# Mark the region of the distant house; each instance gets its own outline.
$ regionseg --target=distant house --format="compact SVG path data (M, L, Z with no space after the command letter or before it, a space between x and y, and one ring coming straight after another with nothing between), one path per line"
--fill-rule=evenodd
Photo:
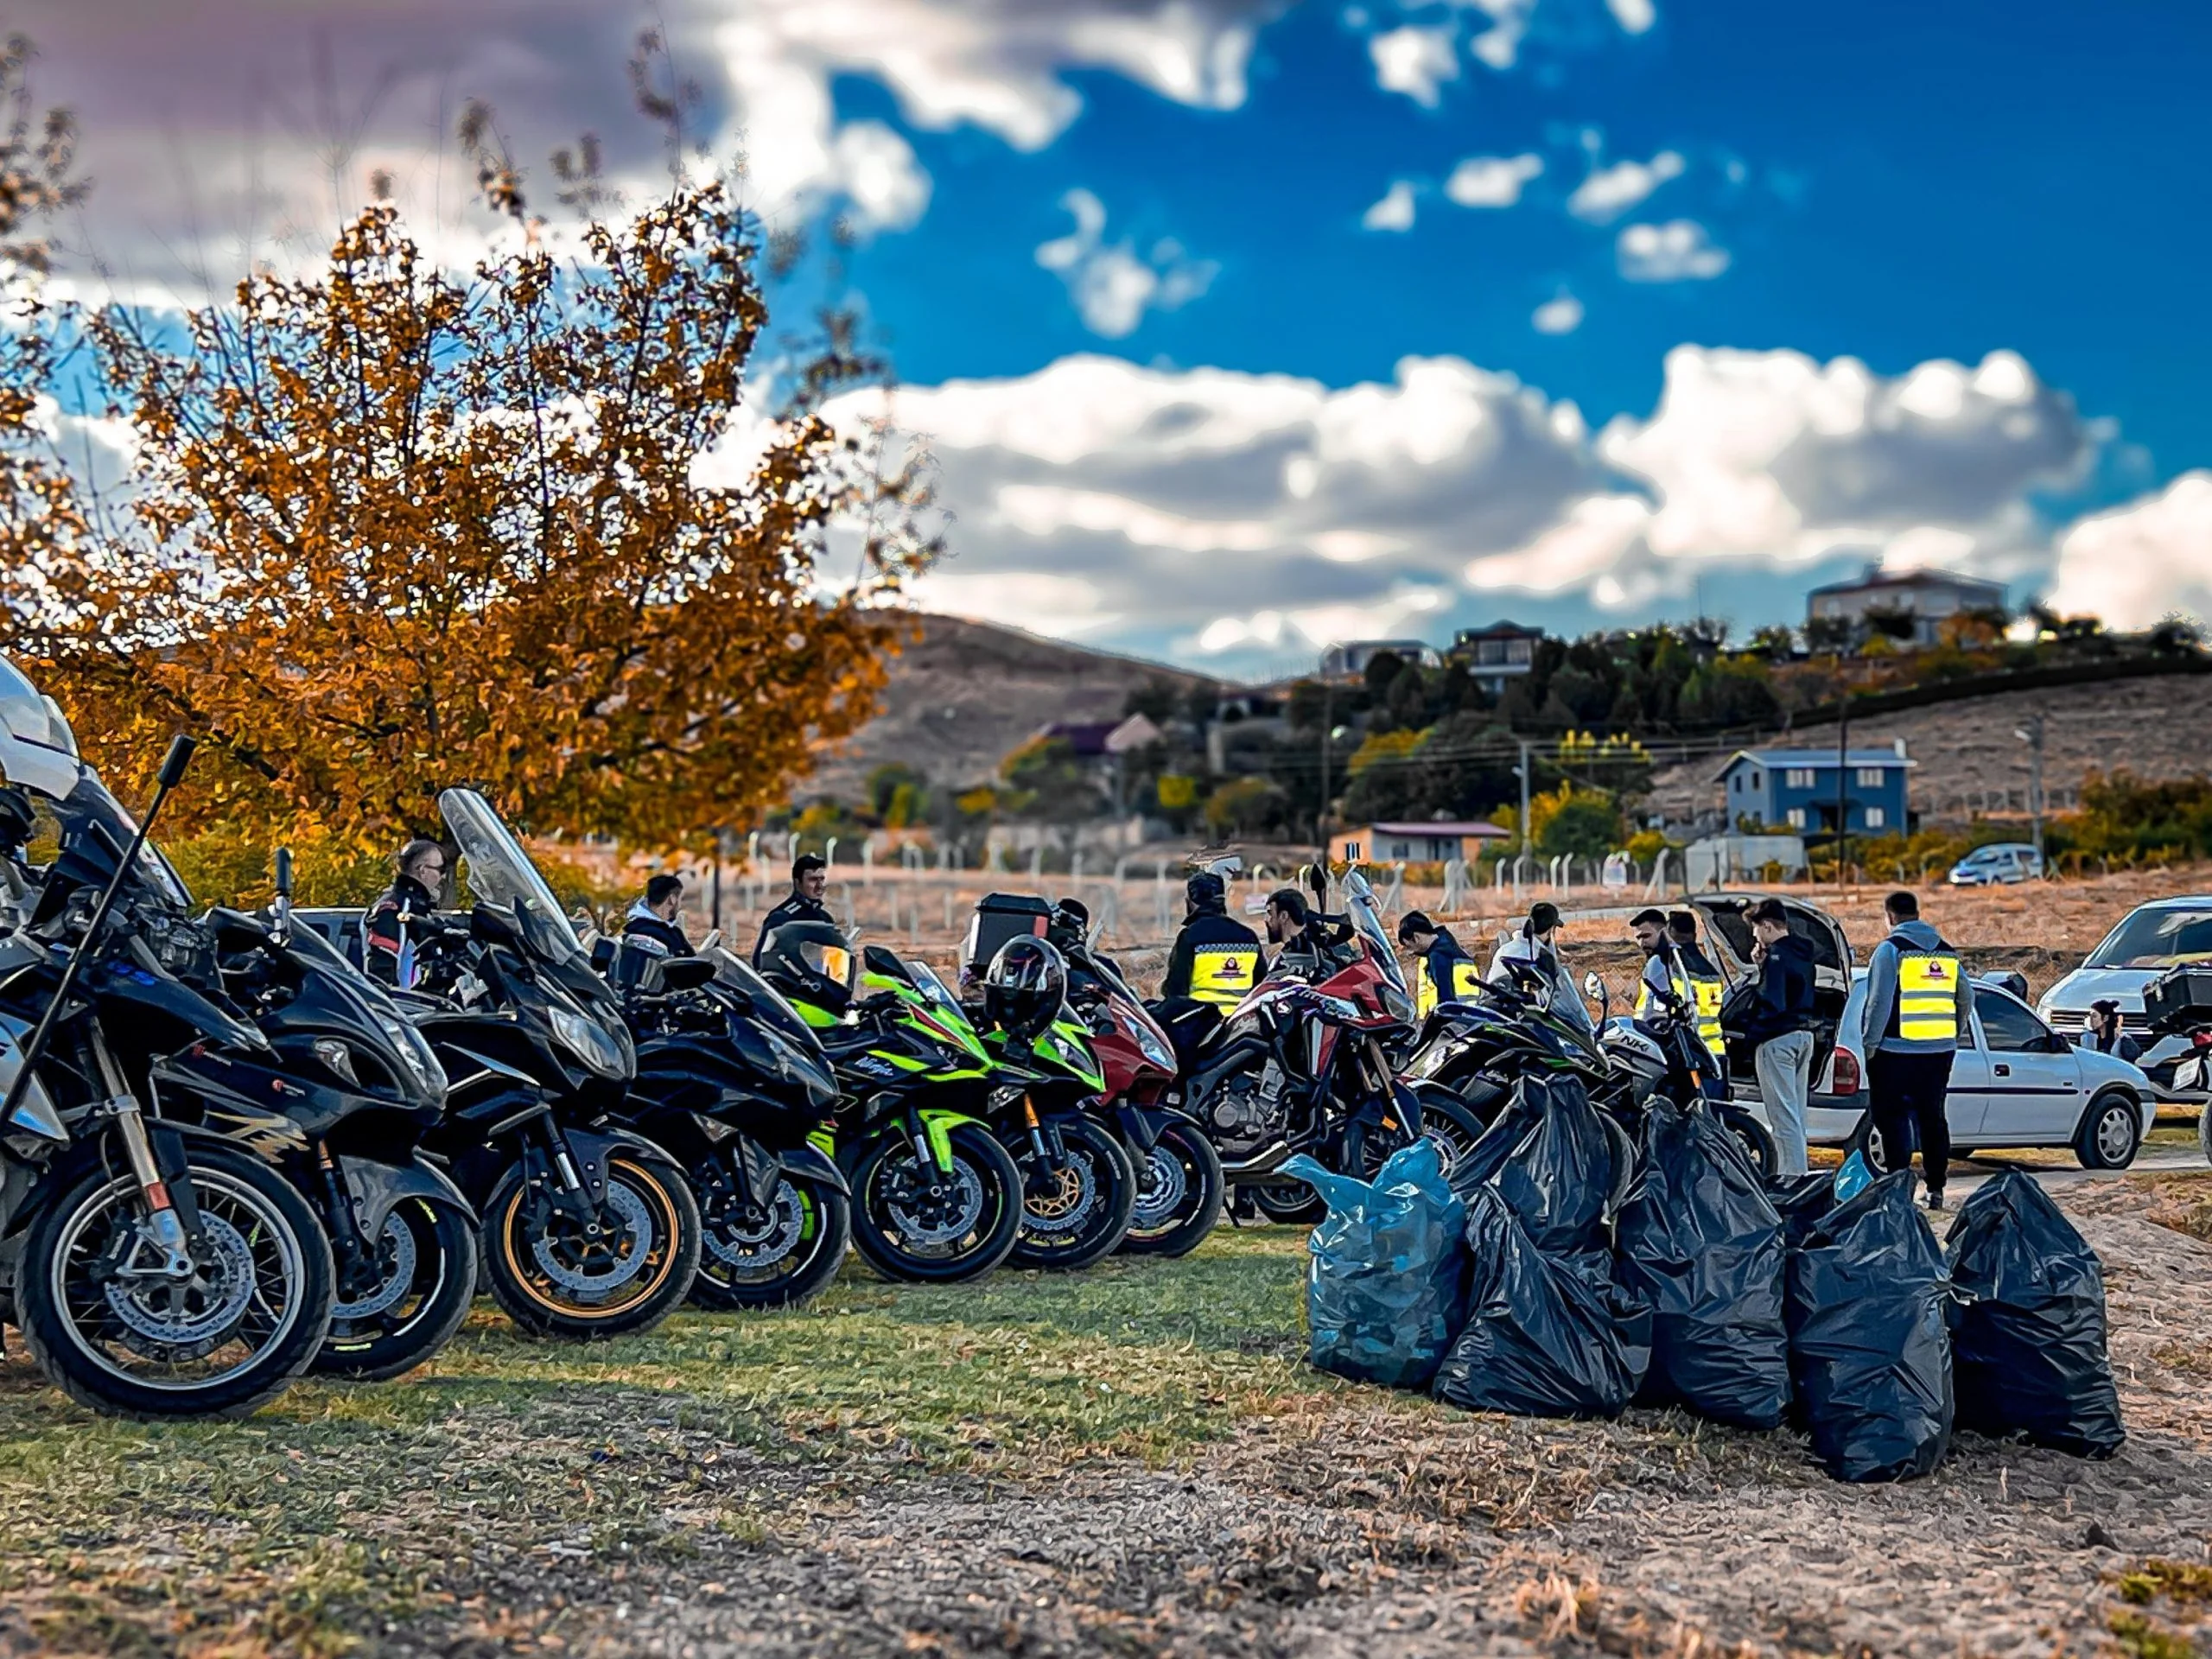
M1410 664L1434 666L1440 660L1439 653L1424 641L1414 639L1376 639L1332 644L1321 652L1318 671L1321 677L1330 679L1357 678L1363 675L1371 661L1386 652Z
M1459 631L1448 655L1452 660L1464 665L1478 685L1493 698L1502 696L1510 681L1530 673L1535 645L1544 638L1543 631L1502 620L1482 628Z
M1465 821L1439 820L1403 823L1377 823L1340 830L1331 839L1332 859L1344 861L1439 863L1458 859L1473 861L1486 843L1510 839L1510 832L1494 824Z
M1072 757L1079 760L1098 760L1147 747L1161 740L1160 728L1145 715L1138 713L1116 721L1053 721L1038 729L1036 739L1066 741Z
M1743 822L1802 832L1834 831L1840 794L1847 834L1902 833L1908 828L1907 780L1913 766L1901 742L1896 749L1851 750L1843 757L1840 790L1836 750L1774 748L1738 751L1714 778L1723 797L1724 822L1732 827Z
M1842 622L1859 631L1867 631L1870 615L1900 616L1911 620L1910 645L1927 646L1940 643L1942 622L1965 612L2004 610L2006 591L2002 584L1931 569L1887 572L1872 564L1858 580L1816 588L1808 594L1808 622Z

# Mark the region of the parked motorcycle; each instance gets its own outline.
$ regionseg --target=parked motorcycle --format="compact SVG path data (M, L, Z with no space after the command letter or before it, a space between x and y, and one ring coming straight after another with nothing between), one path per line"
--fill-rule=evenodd
M795 1306L813 1300L833 1281L851 1243L849 1184L829 1152L811 1139L833 1122L840 1097L836 1078L819 1040L788 1002L747 964L712 943L698 957L668 959L610 939L594 948L618 992L637 1049L638 1070L622 1117L688 1170L702 1217L703 1249L690 1298L709 1309Z
M591 966L574 929L528 855L481 795L456 788L441 793L440 810L461 856L476 904L465 920L449 920L424 951L428 977L406 1007L449 1078L447 1115L429 1139L480 1211L491 1294L519 1327L534 1334L588 1339L650 1330L690 1294L702 1249L700 1214L685 1173L666 1151L620 1118L636 1067L636 1052L618 1001Z
M148 829L183 776L193 747L180 737L164 760L144 825L135 822L79 758L66 720L13 665L0 658L0 779L48 803L60 827L60 849L0 950L0 1262L5 1262L6 1309L44 1373L82 1406L142 1419L243 1415L274 1396L313 1361L329 1328L334 1290L331 1251L308 1205L278 1172L200 1127L167 1119L149 1075L152 1062L208 1041L257 1053L270 1048L261 1033L186 982L177 969L204 969L209 946L181 880L148 842Z

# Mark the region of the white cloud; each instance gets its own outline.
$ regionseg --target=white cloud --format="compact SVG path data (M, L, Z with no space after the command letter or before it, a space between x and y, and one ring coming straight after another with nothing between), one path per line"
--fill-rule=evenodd
M2052 533L2032 504L2080 484L2109 437L2011 353L1879 377L1855 359L1682 346L1668 356L1662 397L1647 418L1618 418L1593 435L1575 406L1454 358L1407 359L1389 381L1332 388L1304 378L1208 369L1168 371L1097 356L1067 357L1024 378L900 389L893 409L899 426L929 436L947 507L959 604L1004 616L1033 576L1077 580L1015 620L1134 650L1184 655L1229 673L1281 669L1289 654L1347 632L1440 632L1533 605L1558 622L1680 614L1701 580L1707 601L1792 611L1805 584L1866 561L1967 569L2031 591L2050 568ZM2158 588L2212 588L2195 514L2212 514L2212 473L2160 512L2115 516L2126 557L2150 547L2162 573L2120 607L2159 605ZM2067 543L2084 571L2120 561L2091 519ZM880 405L856 397L840 413Z
M1647 163L1626 159L1608 167L1594 168L1568 199L1568 209L1573 215L1592 223L1607 223L1641 203L1664 183L1681 176L1687 168L1683 156L1672 150L1662 150Z
M1657 17L1653 0L1607 0L1609 10L1624 32L1632 35L1643 34L1652 28Z
M1061 276L1087 327L1104 338L1120 339L1135 331L1149 310L1174 310L1205 294L1219 268L1211 262L1190 260L1179 244L1164 239L1141 257L1128 239L1108 246L1103 238L1108 213L1095 194L1079 188L1064 195L1061 205L1076 219L1075 230L1037 247L1037 264Z
M1443 188L1447 197L1457 204L1469 208L1500 208L1514 206L1520 199L1524 185L1544 172L1543 158L1530 152L1513 156L1474 156L1460 160Z
M1704 227L1694 220L1676 219L1662 225L1637 224L1624 228L1617 240L1617 258L1621 275L1629 281L1658 283L1717 277L1728 268L1731 257L1727 251L1713 243Z
M1532 326L1540 333L1553 335L1570 334L1580 326L1585 315L1585 308L1581 302L1571 293L1563 292L1536 308L1531 317Z
M1384 196L1368 207L1362 218L1363 227L1370 231L1396 232L1409 231L1414 226L1416 214L1416 196L1414 186L1408 181L1393 181Z
M919 165L909 143L892 128L876 121L855 121L841 128L833 144L831 176L838 191L849 200L861 228L870 230L904 230L918 222L928 207L932 190L931 177Z
M2114 627L2143 629L2176 613L2212 620L2212 471L2197 470L2182 474L2164 490L2122 508L2084 518L2069 530L2059 543L2055 581L2045 602L2063 614L2094 613Z
M1370 36L1368 44L1378 85L1382 90L1402 93L1425 107L1437 107L1442 83L1460 77L1454 31L1449 28L1425 28L1409 25Z

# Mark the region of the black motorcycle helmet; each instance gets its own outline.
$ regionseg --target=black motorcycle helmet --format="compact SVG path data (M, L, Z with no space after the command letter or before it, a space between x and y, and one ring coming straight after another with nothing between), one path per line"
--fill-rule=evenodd
M850 940L831 923L817 921L789 922L771 934L763 947L756 966L762 977L779 991L841 1017L851 1005L856 977L856 956Z
M985 976L984 988L988 1015L994 1024L1018 1039L1032 1042L1046 1030L1064 1008L1068 981L1066 966L1059 950L1045 939L1026 936L1008 940L994 958Z

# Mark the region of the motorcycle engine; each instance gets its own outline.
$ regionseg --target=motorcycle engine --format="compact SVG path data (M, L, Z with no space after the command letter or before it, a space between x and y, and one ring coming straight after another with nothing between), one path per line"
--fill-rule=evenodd
M1211 1123L1222 1135L1240 1143L1258 1142L1280 1128L1283 1116L1281 1096L1284 1075L1272 1057L1258 1073L1242 1072L1224 1082L1208 1104Z

